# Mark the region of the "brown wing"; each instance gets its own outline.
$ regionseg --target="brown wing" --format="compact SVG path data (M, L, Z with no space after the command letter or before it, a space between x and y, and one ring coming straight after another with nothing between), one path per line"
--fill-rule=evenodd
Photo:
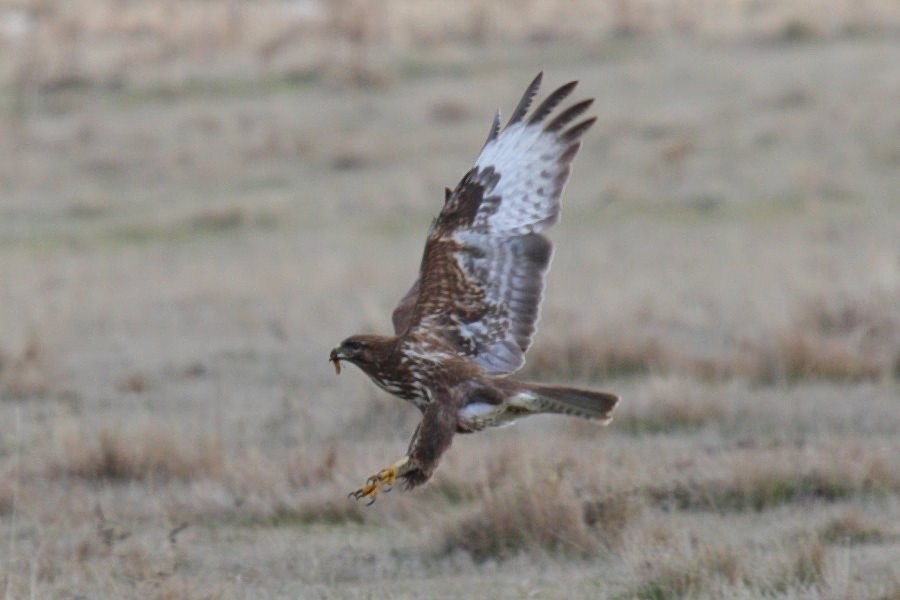
M558 220L560 198L583 133L595 122L594 117L570 125L590 106L592 99L576 103L546 123L554 108L573 91L576 81L558 88L526 119L530 102L541 84L540 73L528 88L503 131L496 118L477 162L445 200L444 208L429 231L418 280L394 312L394 324L398 334L408 332L421 339L438 341L471 358L489 374L508 374L522 367L538 319L545 274L553 251L550 242L540 233Z
M406 332L409 327L415 305L418 299L420 280L417 279L395 308L392 314L392 321L394 328L395 335L401 335Z

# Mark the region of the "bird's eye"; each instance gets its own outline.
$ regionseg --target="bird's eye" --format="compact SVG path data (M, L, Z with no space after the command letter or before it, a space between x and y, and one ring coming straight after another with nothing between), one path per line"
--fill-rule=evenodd
M349 350L353 351L357 351L361 349L361 344L358 342L354 341L350 341L345 344L345 347Z

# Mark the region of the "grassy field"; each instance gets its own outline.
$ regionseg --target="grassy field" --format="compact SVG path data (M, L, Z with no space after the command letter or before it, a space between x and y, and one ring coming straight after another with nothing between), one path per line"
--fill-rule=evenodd
M374 17L359 3L263 2L255 12L224 3L25 3L0 1L0 591L4 598L599 598L651 600L682 598L812 598L900 600L900 110L900 13L893 2L835 3L827 17L802 2L745 7L746 15L678 11L661 3L572 2L557 20L547 18L549 4L532 3L512 18L462 2L447 14L398 1ZM352 367L336 378L326 355L351 332L388 330L390 310L414 278L426 228L451 187L474 161L497 105L508 115L525 86L543 68L547 87L579 78L579 96L596 96L597 124L587 137L566 193L540 329L521 377L610 389L624 396L610 427L543 416L506 429L457 438L431 483L413 494L395 490L368 508L345 497L375 471L401 456L418 419L415 409L381 392Z

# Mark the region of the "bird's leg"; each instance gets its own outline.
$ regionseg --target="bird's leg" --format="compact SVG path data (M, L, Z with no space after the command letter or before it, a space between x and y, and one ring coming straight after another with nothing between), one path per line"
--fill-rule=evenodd
M456 407L448 401L450 397L439 396L427 405L422 420L413 436L406 456L370 478L365 486L348 495L356 500L367 498L370 504L374 502L377 495L384 488L390 489L399 478L403 478L408 489L424 484L431 476L442 454L449 447L457 426Z
M401 477L411 469L410 461L410 457L407 455L389 467L383 469L376 474L369 478L365 486L349 494L350 497L356 500L363 498L368 499L368 504L373 504L379 491L389 491L396 482L399 477Z

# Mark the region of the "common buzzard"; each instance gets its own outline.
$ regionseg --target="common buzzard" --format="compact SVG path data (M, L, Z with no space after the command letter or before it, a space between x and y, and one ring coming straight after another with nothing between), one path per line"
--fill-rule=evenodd
M447 188L443 208L429 230L418 278L393 311L394 336L356 335L347 338L331 351L330 360L339 374L342 359L358 366L381 388L414 404L424 415L403 458L370 478L365 486L349 495L374 501L378 493L402 479L409 489L427 482L456 433L468 433L511 423L526 415L548 413L571 415L608 423L619 398L614 394L510 380L506 377L521 368L535 328L553 245L541 233L558 221L561 195L583 135L597 118L579 119L594 100L582 100L553 116L554 110L577 86L573 80L550 94L529 116L528 109L542 82L540 73L529 86L502 131L498 110L479 158L453 191Z

